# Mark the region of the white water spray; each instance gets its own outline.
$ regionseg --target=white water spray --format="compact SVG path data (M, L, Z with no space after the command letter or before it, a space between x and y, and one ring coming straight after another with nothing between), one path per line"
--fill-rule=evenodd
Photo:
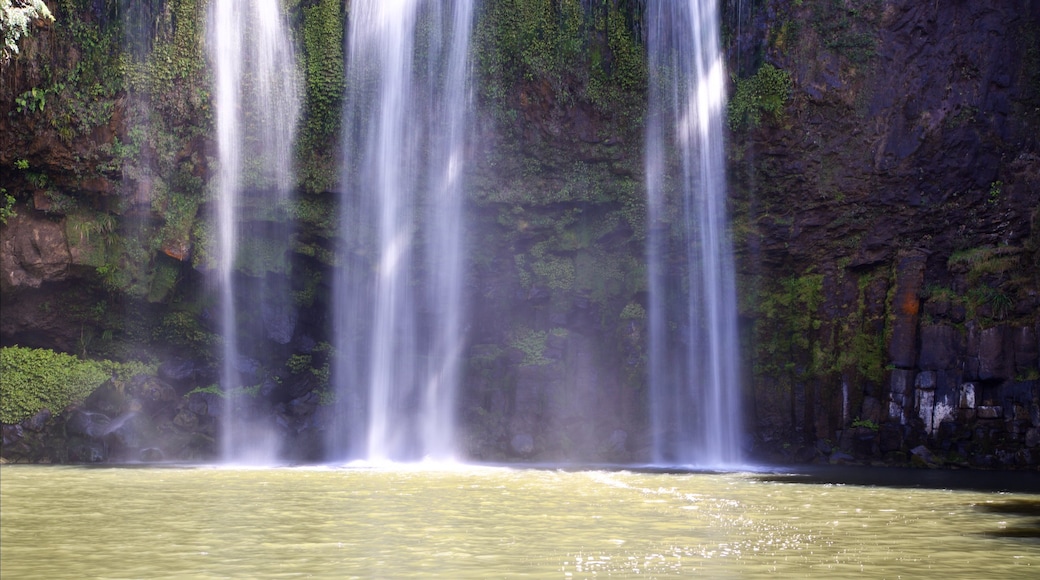
M359 0L352 3L348 36L347 99L344 121L345 143L344 196L341 215L346 263L337 279L334 333L338 355L332 378L337 386L336 425L330 432L329 446L332 459L392 460L451 459L455 449L454 409L463 341L462 244L463 233L461 175L469 104L469 40L473 11L473 0L442 3L419 0Z
M649 371L654 462L719 467L740 463L740 388L736 304L732 251L726 230L726 192L722 122L725 111L725 70L718 38L717 0L674 0L649 3L649 51L651 78L646 163L650 227L648 236L649 316Z
M215 75L214 97L219 164L215 210L217 279L220 302L220 322L223 340L221 385L225 393L222 441L222 456L225 461L273 462L276 450L269 433L236 410L237 394L243 386L238 365L243 343L254 337L240 337L238 317L241 305L237 304L235 274L243 232L241 224L245 207L259 208L276 206L288 200L292 180L291 151L299 107L295 57L279 0L214 0L209 17L209 47ZM285 288L265 288L261 294L284 293ZM288 296L268 298L288 301Z

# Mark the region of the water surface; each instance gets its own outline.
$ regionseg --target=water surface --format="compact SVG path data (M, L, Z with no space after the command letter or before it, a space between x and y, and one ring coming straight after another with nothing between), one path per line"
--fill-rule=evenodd
M776 477L751 474L682 474L594 471L516 470L503 468L413 469L337 469L99 468L7 465L0 468L0 572L3 578L529 578L757 577L990 578L1034 578L1040 576L1040 541L1035 536L1040 495L775 481Z

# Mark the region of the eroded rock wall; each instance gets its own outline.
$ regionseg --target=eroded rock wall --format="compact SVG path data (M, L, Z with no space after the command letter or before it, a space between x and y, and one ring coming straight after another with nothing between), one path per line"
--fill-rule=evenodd
M754 297L745 302L760 449L776 456L825 459L833 449L844 458L909 461L920 444L936 452L932 459L984 466L1037 466L1037 422L1040 369L1034 346L1040 312L1037 226L1040 219L1040 97L1037 68L1040 9L1035 2L944 3L890 2L769 2L747 22L764 46L763 59L792 74L793 90L782 115L733 136L732 155L744 293ZM742 73L748 75L758 64L751 61Z

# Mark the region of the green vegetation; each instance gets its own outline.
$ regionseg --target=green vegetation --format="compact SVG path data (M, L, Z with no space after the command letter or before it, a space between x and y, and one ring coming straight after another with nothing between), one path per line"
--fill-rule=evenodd
M510 346L518 350L523 354L523 358L520 364L524 366L542 366L550 364L552 361L545 357L544 354L549 333L546 331L537 331L524 327L518 329L514 334Z
M343 2L339 0L303 0L302 19L305 77L305 97L301 135L297 138L298 180L306 192L315 193L333 190L337 181L340 161L339 151L341 114L345 88L344 37L344 23Z
M985 277L992 277L999 280L1018 266L1021 260L1022 247L1001 245L1002 246L983 246L955 252L950 257L947 262L947 266L951 272L966 274L967 281L972 285L976 284Z
M634 120L640 118L635 106L642 103L641 93L647 81L646 61L642 44L634 32L640 11L634 2L607 2L588 7L579 0L505 0L501 2L483 3L477 17L474 44L483 97L490 104L500 120L511 121L517 119L518 109L541 104L559 103L567 107L580 99L591 103L601 111Z
M879 426L877 422L867 419L862 419L858 417L851 422L851 427L856 428L866 428L876 432L879 430Z
M759 299L759 312L762 317L755 327L757 347L760 357L756 359L755 373L778 376L792 373L811 374L820 369L823 361L806 359L819 353L817 332L820 328L821 322L818 310L823 300L823 276L819 274L805 274L781 279L775 287L762 292Z
M792 90L792 80L789 72L779 69L768 63L764 63L753 76L736 81L734 93L727 106L727 116L729 127L734 130L759 127L764 115L775 120L782 118L784 107Z
M6 225L9 218L16 217L17 215L13 208L15 204L15 198L9 194L7 192L6 188L0 188L0 225Z
M120 386L135 375L155 373L154 366L135 361L124 363L80 359L74 356L45 349L33 349L14 346L0 348L0 423L11 424L19 422L46 408L53 413L59 413L69 406L80 402L104 382L111 380Z
M853 64L858 65L866 63L876 55L877 32L875 21L879 20L883 4L878 0L818 0L812 5L811 24L820 38L824 46L840 54Z
M3 36L3 43L0 47L0 64L5 64L15 55L19 53L19 40L29 35L31 26L38 22L54 21L54 18L46 4L41 0L0 0L0 30Z

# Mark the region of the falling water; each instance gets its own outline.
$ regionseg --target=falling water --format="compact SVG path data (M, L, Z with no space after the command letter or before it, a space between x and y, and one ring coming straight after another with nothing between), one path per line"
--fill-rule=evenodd
M338 423L330 432L329 446L334 459L393 460L450 459L454 452L454 406L463 338L461 174L469 93L467 84L469 39L473 8L471 0L437 2L418 0L360 0L352 3L349 24L344 185L341 222L346 261L336 282L335 340L339 355L332 375L337 386L336 414Z
M220 323L223 338L221 383L225 393L222 444L222 454L225 461L271 461L272 442L236 408L241 387L255 386L243 383L240 360L244 344L261 337L241 336L239 318L246 306L238 303L235 271L243 265L242 242L245 236L261 233L246 228L265 229L261 226L243 224L243 215L247 210L253 216L266 208L283 207L288 198L292 180L291 153L299 100L294 72L296 65L291 42L278 0L216 0L210 9L209 44L215 73L215 109L219 162L215 215L217 231L216 256L220 305ZM254 279L264 303L288 303L285 285ZM256 303L247 307L255 312Z
M649 3L649 52L651 75L646 163L650 227L648 244L649 308L649 371L655 462L721 466L739 463L740 395L733 260L726 229L724 158L722 134L725 70L718 39L717 0L675 0Z

